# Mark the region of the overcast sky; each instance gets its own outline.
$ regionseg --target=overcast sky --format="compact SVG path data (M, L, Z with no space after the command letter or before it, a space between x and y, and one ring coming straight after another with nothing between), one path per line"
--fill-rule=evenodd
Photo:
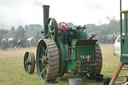
M97 25L101 24L108 23L109 19L105 17L108 16L112 19L113 17L117 20L119 20L119 11L120 13L119 7L120 9L119 4L120 4L119 0L0 0L0 28L8 29L12 26L13 26L17 27L18 25L33 24L41 24L42 26L43 20L43 11L42 6L43 4L47 4L50 5L50 17L54 17L57 21L58 22L64 21L65 22L72 22L77 25L92 24L97 24Z

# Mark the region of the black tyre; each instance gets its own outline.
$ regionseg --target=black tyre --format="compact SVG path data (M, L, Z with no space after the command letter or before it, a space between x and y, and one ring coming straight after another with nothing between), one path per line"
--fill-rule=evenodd
M24 56L24 68L25 72L26 72L30 74L32 74L34 72L35 68L35 57L33 53L31 52L26 52Z
M101 48L98 46L96 46L95 51L96 65L94 68L94 71L90 74L90 78L95 78L97 74L100 74L102 69L102 55Z

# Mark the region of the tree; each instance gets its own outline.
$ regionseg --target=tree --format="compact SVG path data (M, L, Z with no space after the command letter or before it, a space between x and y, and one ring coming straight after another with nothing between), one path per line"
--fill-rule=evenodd
M26 40L25 31L22 25L20 25L17 30L16 36L19 41L20 39L20 46L22 47L26 47Z
M24 29L22 25L20 25L17 30L17 38L21 40L24 38L25 38L25 33Z
M9 32L9 31L4 29L0 29L0 34L3 35Z
M25 25L25 31L29 30L29 29L28 25Z
M98 25L97 27L95 24L87 24L86 28L88 28L86 30L88 34L96 31L99 31Z
M109 34L113 34L113 32L118 32L119 34L120 30L120 21L116 21L114 17L113 20L112 18L108 24L104 24L97 26L94 24L88 24L87 26L87 30L86 30L89 35L91 32L100 32L104 34L104 33L108 35ZM109 17L108 18L109 20Z
M11 28L11 31L15 31L15 27L13 25Z
M4 35L6 35L9 31L4 29L0 29L0 48L2 46L1 41L3 37L4 39Z

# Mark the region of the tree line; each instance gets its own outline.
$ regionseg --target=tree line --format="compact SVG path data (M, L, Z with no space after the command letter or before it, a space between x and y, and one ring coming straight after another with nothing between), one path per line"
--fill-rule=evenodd
M6 39L7 40L13 38L16 40L14 41L18 41L16 42L21 41L23 42L21 43L20 44L21 47L26 47L26 42L28 38L33 37L35 38L33 39L37 39L34 41L39 41L37 40L41 38L41 36L42 36L40 31L42 30L42 26L39 24L32 24L28 25L24 25L26 26L19 25L16 29L13 25L10 30L6 29L0 29L0 42L1 40L0 45L1 48L2 44L2 39ZM38 42L35 42L35 46L36 44Z
M44 36L43 35L42 33L41 35L41 32L43 29L41 25L39 24L32 24L28 25L24 25L26 26L19 25L16 29L13 25L10 30L6 29L0 29L0 42L4 38L8 39L9 38L15 38L18 42L18 40L22 40L22 42L23 42L21 46L24 47L26 47L26 43L25 43L27 39L27 38L34 37L36 40L35 45L36 47L36 43L37 45L39 39ZM105 37L100 37L100 40L98 41L105 42L106 39L107 41L109 34L110 36L114 36L118 37L117 36L120 32L120 21L118 21L114 19L113 19L107 24L96 25L94 24L87 24L86 27L87 27L86 31L88 35L92 33L95 33L96 35L100 35ZM2 42L1 42L0 43L0 47L2 46Z

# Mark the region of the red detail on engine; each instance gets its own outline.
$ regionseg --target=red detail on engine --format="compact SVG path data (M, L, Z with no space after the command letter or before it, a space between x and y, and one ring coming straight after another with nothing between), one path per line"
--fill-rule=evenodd
M60 22L58 25L58 29L64 31L68 30L69 28L69 26L64 22Z

